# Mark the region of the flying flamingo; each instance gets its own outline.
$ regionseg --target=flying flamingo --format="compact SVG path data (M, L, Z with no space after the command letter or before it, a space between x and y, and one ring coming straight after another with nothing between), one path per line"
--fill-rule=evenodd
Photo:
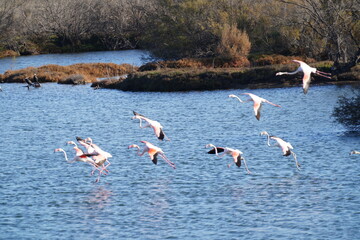
M83 160L84 156L87 157L86 160L86 162L91 164L94 168L94 169L91 174L92 176L95 170L96 170L100 171L98 177L95 182L99 182L102 173L106 175L106 173L103 173L103 169L98 168L100 167L104 164L103 163L101 164L100 162L96 163L94 157L94 156L98 154L94 153L85 153L78 147L76 143L72 141L68 141L67 144L74 145L74 147L73 149L75 150L76 154L75 158L78 157ZM88 157L92 157L94 159L92 159ZM64 153L66 154L65 151Z
M350 152L349 155L356 154L360 154L360 151L358 151L354 150Z
M94 162L90 157L89 159L89 154L87 154L75 155L73 159L69 161L66 151L61 148L58 148L53 151L55 152L63 152L64 154L65 160L69 163L73 163L77 161L88 163L93 166L96 167L94 166Z
M143 151L140 154L140 148L138 145L134 144L128 146L128 149L133 148L137 148L137 155L139 156L143 156L145 153L146 152L149 154L150 158L155 165L157 164L157 157L159 156L169 165L173 168L175 169L176 168L175 164L168 159L165 155L161 148L158 147L146 141L139 141L145 144Z
M305 95L308 91L310 85L311 77L311 73L313 73L320 76L331 79L331 73L322 72L318 70L315 68L309 66L309 65L302 61L296 60L291 60L301 65L299 67L296 71L292 72L280 72L276 73L276 76L285 74L288 75L293 75L299 72L303 72L304 76L303 77L303 91Z
M287 156L292 155L294 158L296 165L297 169L300 170L300 165L297 160L296 154L292 151L293 148L291 144L278 137L274 136L270 136L268 132L264 131L259 134L261 135L267 135L267 145L270 146L270 139L272 139L276 141L278 143L272 146L277 146L281 148L283 152L283 156Z
M90 153L97 166L102 167L102 171L110 172L107 169L111 163L109 163L111 162L107 159L113 156L109 153L104 151L99 147L96 144L92 143L92 139L90 138L86 138L85 140L79 137L76 137L77 140L79 144L81 144L86 150L89 155ZM93 174L93 173L95 170L91 173ZM104 164L107 163L107 165Z
M241 166L241 160L243 160L245 165L246 170L248 174L251 174L247 166L246 160L240 155L244 154L240 151L239 150L226 147L217 147L212 144L208 144L204 147L208 148L210 147L214 148L212 149L207 153L210 154L214 154L219 157L222 157L228 154L232 156L235 164L239 167ZM231 163L227 165L229 167L233 164ZM222 151L222 155L217 154Z
M254 94L250 93L242 93L242 95L247 95L251 98L245 101L242 101L239 97L233 94L229 95L229 97L237 98L241 103L246 102L253 101L254 103L253 107L254 109L255 116L257 120L260 120L260 112L262 105L262 103L267 103L277 107L281 107L282 106L273 103L269 101Z
M145 128L149 127L153 128L154 132L156 136L159 140L163 140L165 137L169 142L170 140L165 134L163 130L163 126L158 122L150 119L134 111L133 110L134 117L131 118L134 119L139 119L140 121L140 128ZM142 126L142 120L146 121L148 123L144 126Z

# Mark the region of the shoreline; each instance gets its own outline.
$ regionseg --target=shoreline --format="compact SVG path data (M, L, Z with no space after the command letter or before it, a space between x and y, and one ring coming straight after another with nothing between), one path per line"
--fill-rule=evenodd
M294 87L302 85L302 74L276 76L276 72L281 71L288 70L290 65L271 65L271 66L244 68L234 68L196 69L164 69L153 71L138 72L130 74L125 79L113 80L107 80L93 83L91 87L113 89L127 91L164 92L189 91L215 90L234 89L242 89L247 88L251 89L264 88L271 88ZM355 85L360 84L360 79L356 78L356 74L346 73L334 76L332 80L318 76L312 76L311 85ZM291 68L289 71L295 70Z
M13 71L8 71L4 74L0 74L0 82L7 83L23 83L25 78L30 78L36 73L41 83L50 82L55 82L61 84L70 84L74 85L91 83L91 87L98 89L101 88L123 90L121 91L152 92L199 91L208 90L241 89L247 88L252 89L294 87L302 85L302 74L276 76L276 72L293 71L298 67L296 64L281 64L252 67L233 67L229 68L219 67L214 68L208 67L164 67L153 70L144 70L128 64L123 64L119 65L111 63L85 63L83 64L75 64L67 66L51 65L45 65L37 68L31 67ZM338 75L334 75L330 80L320 76L312 75L311 85L360 85L360 63L349 71ZM324 72L331 72L331 68L327 62L317 62L310 65ZM126 75L126 77L117 77L115 76ZM99 81L98 78L108 78Z

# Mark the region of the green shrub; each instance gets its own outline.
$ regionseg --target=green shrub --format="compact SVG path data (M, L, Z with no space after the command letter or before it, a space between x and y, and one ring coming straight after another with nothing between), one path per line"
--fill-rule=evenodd
M346 127L352 130L360 130L360 89L355 97L347 97L343 96L339 97L338 102L338 106L334 107L333 115L337 121Z

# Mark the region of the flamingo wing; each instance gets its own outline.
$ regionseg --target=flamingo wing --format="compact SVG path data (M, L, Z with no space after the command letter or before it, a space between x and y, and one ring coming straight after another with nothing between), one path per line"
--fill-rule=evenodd
M157 159L158 153L154 154L153 157L152 161L156 166L157 164Z
M283 156L287 156L291 155L291 150L289 149L285 149L287 150L283 149L284 154L283 155Z
M283 156L289 156L291 153L290 147L289 147L287 142L286 142L282 139L278 137L274 137L273 135L272 139L276 140L283 152Z
M304 94L307 94L310 84L311 78L311 73L309 72L304 72L303 81L303 90Z
M241 165L241 155L238 155L237 158L234 158L236 166L240 167Z
M261 103L261 102L254 101L254 112L257 120L260 120L260 116L261 116L260 112L262 104Z
M163 131L161 127L159 130L159 135L157 135L157 136L159 140L163 140L165 136L164 132Z
M149 150L148 152L151 159L154 164L157 164L157 161L158 151L154 149L149 149Z

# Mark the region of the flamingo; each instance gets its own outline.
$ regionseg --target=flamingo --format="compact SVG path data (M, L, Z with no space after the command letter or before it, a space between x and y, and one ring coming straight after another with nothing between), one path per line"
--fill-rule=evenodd
M2 92L3 91L0 85L0 92Z
M154 132L156 136L159 140L163 140L165 137L169 142L170 140L165 134L163 130L163 126L158 122L150 119L134 111L133 110L134 117L131 118L134 119L139 119L140 121L140 128L145 128L149 127L153 128ZM146 121L148 123L144 126L142 126L142 120Z
M93 166L94 166L94 161L90 158L88 157L91 155L87 154L82 154L80 155L77 153L72 160L69 160L67 154L65 150L61 148L58 148L53 151L55 152L63 152L64 154L65 160L69 163L73 163L77 161L88 163Z
M173 168L175 169L176 168L175 164L168 159L165 155L162 149L154 145L149 142L145 141L139 141L145 144L143 151L140 154L140 148L138 145L134 144L128 146L128 149L133 148L137 148L137 155L139 156L143 156L145 153L146 152L149 154L150 158L155 165L157 165L157 156L159 156L169 165Z
M204 147L208 148L210 147L214 148L212 149L207 153L210 154L214 154L219 157L222 157L228 154L232 156L235 164L239 167L241 166L241 160L243 160L245 165L246 170L248 174L251 174L251 171L249 171L245 158L240 155L244 154L240 151L239 150L226 147L217 147L212 144L208 144ZM222 155L217 154L220 152L224 152L223 153ZM229 167L233 164L231 163L227 165Z
M94 173L94 171L98 170L99 172L98 178L97 178L95 182L99 182L101 175L102 174L106 175L107 174L103 172L104 168L103 164L104 164L105 161L104 161L100 158L97 157L99 154L95 152L90 153L86 153L86 154L78 147L76 143L72 141L68 141L67 144L71 144L74 145L74 149L76 153L76 156L80 156L79 157L83 156L92 157L92 159L90 158L92 165L94 168L94 169L91 174L92 176ZM102 169L98 168L101 167L102 167ZM89 162L88 159L87 162Z
M289 75L293 75L299 72L303 72L304 76L303 77L303 91L305 95L308 91L310 85L311 77L311 73L313 73L320 76L331 79L331 73L322 72L318 70L315 68L309 66L309 65L302 61L296 60L292 60L292 61L297 63L300 64L300 65L296 71L292 72L280 72L276 73L276 76L281 75L285 75L283 74Z
M267 135L267 145L270 146L270 139L272 139L276 141L278 143L272 146L277 146L281 148L283 152L283 156L287 156L292 155L295 161L297 169L300 170L300 165L297 160L296 154L292 151L293 148L291 144L278 137L274 136L270 136L268 132L264 131L259 134L261 135Z
M104 151L99 147L96 144L92 143L92 139L90 138L86 138L85 140L79 137L76 137L77 140L79 144L81 144L86 150L89 155L90 153L97 166L101 166L103 171L109 172L106 168L110 166L111 162L107 159L113 156L109 153ZM107 165L104 164L107 162ZM93 173L95 170L91 173L93 174Z
M358 151L354 150L350 152L349 155L356 154L360 154L360 151Z
M254 103L253 107L254 109L255 116L257 120L260 120L260 112L262 105L262 103L267 103L277 107L281 107L282 106L273 103L269 101L254 94L250 93L242 93L242 95L247 95L251 98L245 101L242 101L239 97L233 94L229 95L229 97L237 98L241 103L246 102L253 101Z

